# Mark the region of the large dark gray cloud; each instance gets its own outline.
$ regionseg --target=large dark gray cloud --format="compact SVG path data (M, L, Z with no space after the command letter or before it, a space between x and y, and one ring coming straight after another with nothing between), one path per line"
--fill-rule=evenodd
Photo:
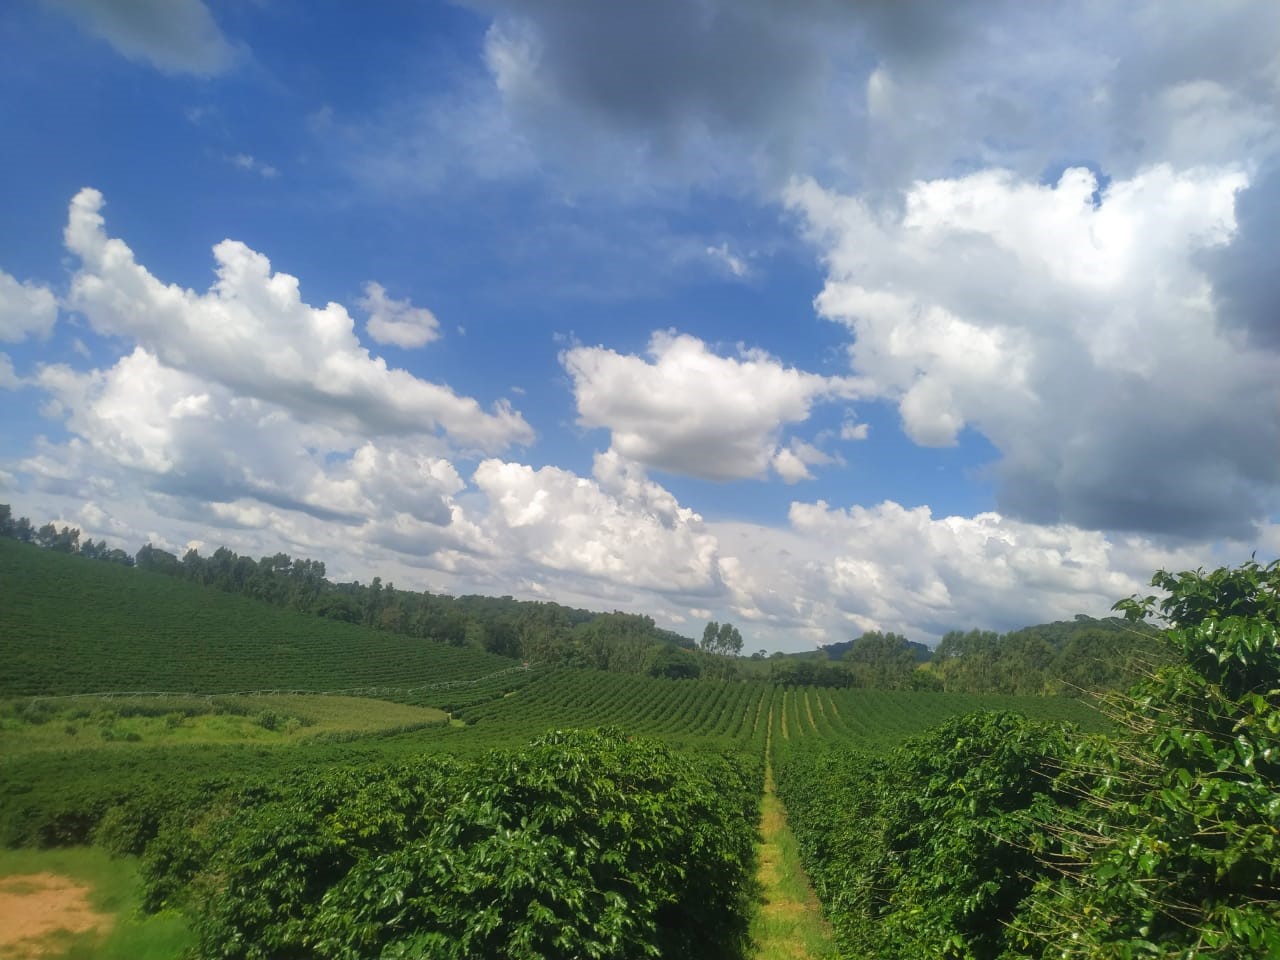
M601 119L625 126L638 126L665 137L661 130L697 123L729 130L756 129L785 121L797 102L813 98L826 67L818 30L822 22L843 19L832 4L807 4L817 15L785 15L781 4L754 2L733 3L660 0L639 4L545 3L534 0L511 0L480 5L496 15L499 32L524 37L536 44L531 65L544 95L591 110Z
M1152 162L1211 163L1270 146L1275 125L1275 52L1280 44L1280 6L1268 0L1244 0L1228 7L1181 0L1148 0L1121 7L1080 2L1016 4L998 0L959 4L945 0L865 0L861 2L758 0L658 0L641 4L476 0L474 5L493 18L488 61L500 89L504 116L546 163L608 174L637 163L656 182L735 184L762 177L767 189L789 174L808 173L843 186L891 191L918 179L1001 165L1032 177L1081 159L1096 162L1111 175L1126 175Z
M1280 387L1270 396L1220 392L1197 403L1179 403L1174 384L1093 382L1088 393L1078 391L1075 410L1055 417L1046 440L1036 445L1029 437L1007 444L1016 452L996 467L1000 511L1036 523L1055 523L1066 519L1086 529L1133 532L1198 539L1228 538L1249 541L1280 501L1280 415ZM1015 453L1030 447L1040 456L1030 462L1018 459ZM1180 387L1193 392L1201 389L1191 382Z
M1237 232L1230 245L1207 253L1204 259L1212 280L1219 318L1224 325L1244 330L1254 344L1265 349L1280 350L1280 167L1276 167L1236 197ZM1280 403L1276 417L1280 420Z

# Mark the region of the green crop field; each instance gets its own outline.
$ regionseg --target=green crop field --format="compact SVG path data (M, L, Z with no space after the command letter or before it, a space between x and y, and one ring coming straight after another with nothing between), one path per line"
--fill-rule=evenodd
M709 956L749 958L756 914L753 843L762 797L791 821L790 871L811 877L835 938L823 955L887 957L955 954L1033 956L1032 923L1049 924L1080 897L1118 917L1131 908L1044 874L1044 855L1082 875L1092 868L1099 814L1144 810L1147 783L1185 814L1195 806L1196 773L1161 781L1156 761L1142 760L1161 693L1149 695L1122 729L1078 699L776 685L749 671L735 679L673 679L513 661L478 651L334 623L175 579L0 541L0 842L12 847L92 845L135 860L142 907L180 911L180 942L198 941L195 954L230 957ZM1212 801L1271 824L1239 779L1216 779ZM1256 745L1236 731L1230 746L1258 771L1270 770L1274 736L1263 731ZM1244 861L1240 897L1258 904L1267 878L1271 856ZM1164 752L1218 750L1217 734L1164 743ZM1214 754L1212 770L1232 769L1239 757ZM1165 822L1148 810L1133 825ZM1126 776L1098 777L1118 763Z
M498 695L523 683L527 675L518 662L472 649L419 640L308 616L149 572L58 554L0 537L0 697L115 692L227 693L232 692L344 692L445 707Z

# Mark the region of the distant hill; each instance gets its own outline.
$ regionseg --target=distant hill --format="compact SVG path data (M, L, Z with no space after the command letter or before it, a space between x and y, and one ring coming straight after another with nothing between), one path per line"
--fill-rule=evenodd
M318 618L153 572L61 553L0 537L0 697L115 691L164 691L209 693L274 689L316 691L434 686L432 691L389 697L436 705L468 701L468 690L494 696L523 682L520 662L481 651ZM492 678L471 688L462 682Z

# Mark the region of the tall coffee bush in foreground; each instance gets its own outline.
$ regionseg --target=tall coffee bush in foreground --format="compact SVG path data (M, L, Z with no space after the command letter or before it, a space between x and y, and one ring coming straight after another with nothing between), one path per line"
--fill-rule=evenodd
M843 749L796 752L781 763L777 782L810 873L846 956L872 958L995 958L1005 955L1010 922L1044 868L1035 850L1039 828L1031 810L1070 800L1056 791L1055 779L1067 750L1066 730L1057 724L1032 721L1011 713L979 713L951 720L880 757Z
M1165 638L1177 659L1115 703L1124 734L1081 744L1065 777L1083 789L1083 801L1046 831L1065 844L1064 874L1042 880L1016 925L1026 953L1046 958L1280 958L1280 584L1280 561L1263 566L1251 561L1238 568L1173 575L1161 570L1151 581L1166 597L1135 597L1116 605L1132 619L1156 616L1166 622Z
M884 960L923 956L945 960L1211 958L1241 960L1280 956L1280 563L1153 577L1165 597L1132 598L1116 606L1132 619L1163 619L1167 661L1127 694L1108 701L1116 728L1103 736L1001 714L978 714L954 720L885 754L869 755L842 749L793 747L780 758L777 781L816 887L846 955Z
M750 902L754 834L762 772L758 761L674 753L660 743L609 730L549 734L521 750L495 752L472 762L427 759L383 770L311 778L277 791L248 811L227 818L198 842L212 857L192 878L186 902L195 909L203 956L233 958L570 958L734 958L742 956ZM191 863L164 849L190 840L165 834L148 853L151 862Z

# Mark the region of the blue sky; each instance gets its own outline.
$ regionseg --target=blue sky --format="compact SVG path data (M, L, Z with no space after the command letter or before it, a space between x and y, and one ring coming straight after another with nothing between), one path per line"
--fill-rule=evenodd
M1280 300L1273 280L1280 13L1270 2L1094 4L814 4L665 0L641 7L533 0L369 5L273 0L23 0L0 11L0 497L36 521L55 518L116 542L325 558L332 575L640 611L692 636L708 618L737 622L751 648L800 650L881 627L929 642L950 627L1004 628L1106 608L1142 585L1155 568L1207 565L1280 552Z

